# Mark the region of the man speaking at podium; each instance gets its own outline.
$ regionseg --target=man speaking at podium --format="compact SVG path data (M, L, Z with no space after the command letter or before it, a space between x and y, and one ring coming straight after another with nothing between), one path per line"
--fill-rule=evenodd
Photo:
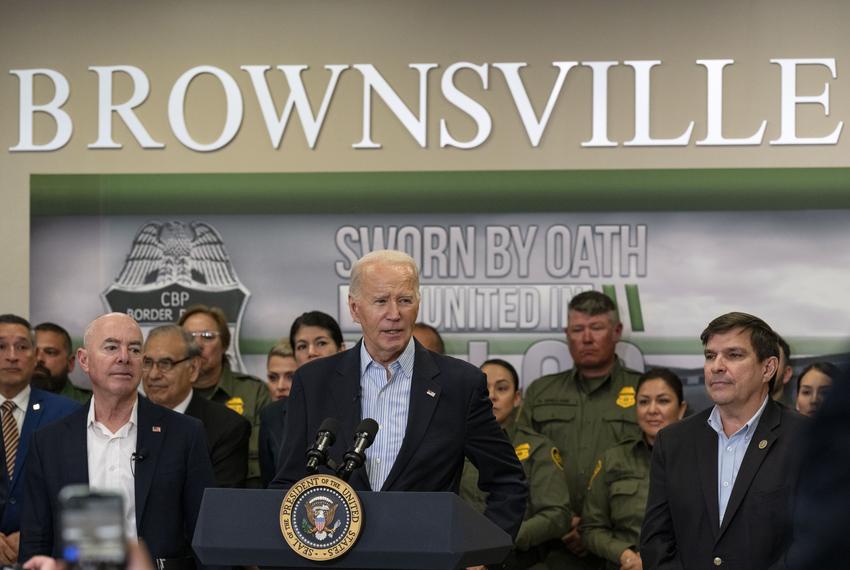
M479 485L489 495L484 515L515 538L526 508L527 484L513 448L495 421L483 373L468 363L429 351L411 337L419 308L419 274L413 259L400 251L382 250L368 254L353 264L348 302L352 318L362 327L363 339L352 349L305 364L295 373L289 404L279 472L270 487L287 488L307 474L304 457L325 417L337 418L340 425L335 444L330 447L328 456L338 461L353 444L355 428L363 418L374 418L380 426L373 444L366 450L364 467L354 471L349 482L356 490L457 492L464 459L468 457L480 472Z

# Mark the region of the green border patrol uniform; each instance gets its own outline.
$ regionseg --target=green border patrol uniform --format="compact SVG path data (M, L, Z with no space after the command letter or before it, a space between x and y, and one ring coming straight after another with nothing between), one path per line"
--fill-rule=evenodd
M510 559L504 567L517 569L534 568L544 569L550 567L541 563L549 549L547 543L560 543L560 538L568 531L572 514L569 507L569 495L563 474L563 465L559 451L549 439L523 426L518 426L514 420L517 414L516 410L507 421L504 430L515 449L529 482L529 497L523 522L519 530L515 543L517 550L515 559ZM478 488L478 471L467 458L465 462L460 484L459 496L483 514L486 504L486 494Z
M566 458L565 470L573 512L580 516L588 485L598 459L605 450L627 440L639 438L642 434L637 424L634 406L639 373L625 367L617 358L611 371L605 378L580 379L577 369L541 377L528 385L518 419L518 424L527 426L552 440ZM600 567L601 561L592 554L579 559L565 548L559 554L563 554L562 568L579 569Z
M56 394L73 400L84 405L88 403L92 396L92 392L81 388L73 384L69 379L60 391L56 393Z
M262 488L260 475L258 441L260 426L260 412L271 400L266 384L254 376L246 374L233 372L229 366L224 366L218 383L214 388L202 389L195 389L201 396L223 404L251 421L252 427L249 442L248 473L245 487L252 488Z
M600 469L592 479L584 507L580 531L589 550L608 560L607 569L616 570L620 568L619 557L626 548L638 551L640 530L644 517L649 489L651 450L645 439L641 438L607 449L600 460Z

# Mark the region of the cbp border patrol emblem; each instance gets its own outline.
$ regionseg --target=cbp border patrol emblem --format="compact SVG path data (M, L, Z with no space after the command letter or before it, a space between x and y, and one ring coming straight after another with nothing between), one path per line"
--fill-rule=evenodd
M231 334L231 347L225 347L234 358L238 369L244 368L239 349L239 329L250 293L239 280L220 234L211 225L198 220L187 222L176 220L162 222L153 220L146 223L138 230L122 268L115 280L100 296L110 311L125 313L134 318L145 332L152 327L176 322L188 306L196 304L220 307L225 314Z
M284 539L295 553L307 559L317 561L330 560L340 557L353 547L359 537L362 524L362 508L359 498L353 488L346 482L336 477L325 475L313 475L296 482L286 494L280 507L280 527Z

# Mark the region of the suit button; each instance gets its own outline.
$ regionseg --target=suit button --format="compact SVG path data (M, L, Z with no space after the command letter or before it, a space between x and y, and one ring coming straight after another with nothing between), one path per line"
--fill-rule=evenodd
M13 497L9 499L10 504L16 504L16 498Z
M713 560L713 564L718 567L722 565L723 562L721 558L719 557L715 557Z

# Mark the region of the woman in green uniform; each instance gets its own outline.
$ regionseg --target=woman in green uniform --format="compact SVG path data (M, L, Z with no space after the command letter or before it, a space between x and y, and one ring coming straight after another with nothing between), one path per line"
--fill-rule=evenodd
M525 517L515 541L516 551L503 568L516 569L546 569L545 559L551 544L560 545L560 538L569 531L571 515L568 490L559 451L549 439L527 428L515 425L516 410L521 401L517 371L509 362L499 359L491 359L480 366L487 378L488 391L496 419L514 446L529 483L529 496ZM484 511L486 496L478 487L478 470L466 459L460 486L460 496L480 512Z
M637 421L642 433L642 438L627 441L607 450L597 462L591 477L584 505L580 531L589 550L607 561L606 568L610 570L643 570L637 547L648 495L651 452L658 430L681 419L686 411L687 405L683 398L682 381L667 368L655 368L643 374L637 383L636 406Z

